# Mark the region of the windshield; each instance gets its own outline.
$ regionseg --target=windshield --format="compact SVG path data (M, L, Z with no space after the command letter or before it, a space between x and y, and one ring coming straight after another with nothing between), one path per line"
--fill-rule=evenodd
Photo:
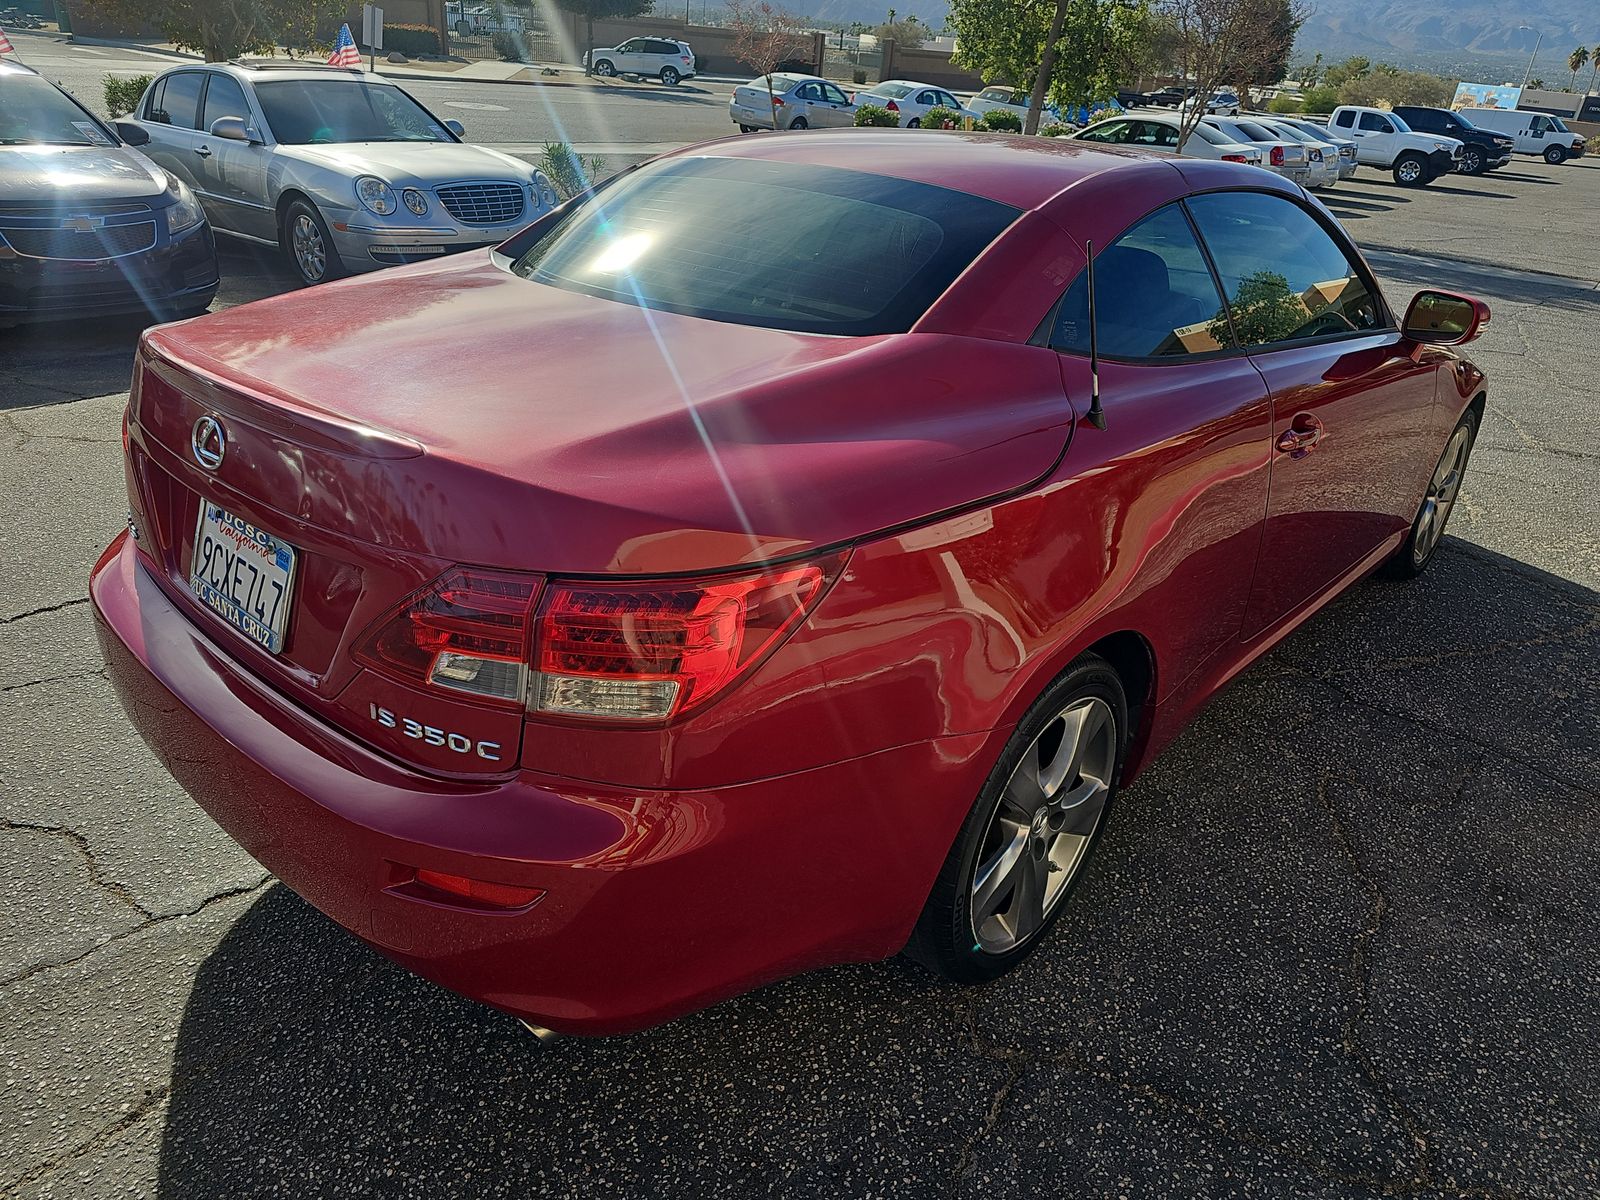
M912 86L894 83L881 84L863 94L898 99L903 97L915 90Z
M904 332L995 237L1016 218L1018 210L965 193L860 171L759 160L708 157L668 159L645 167L587 202L540 239L513 267L520 276L543 284L624 303L727 322L814 333L861 335Z
M1393 124L1397 132L1412 132L1411 127L1397 114L1392 111L1386 114L1388 118Z
M1546 118L1555 131L1567 133L1571 133L1560 117L1551 115Z
M294 145L366 142L447 142L456 140L435 118L397 87L340 79L280 80L256 84L257 97L275 139L282 144Z
M50 145L109 146L116 143L87 112L41 77L28 75L7 75L0 84L0 145L46 144Z

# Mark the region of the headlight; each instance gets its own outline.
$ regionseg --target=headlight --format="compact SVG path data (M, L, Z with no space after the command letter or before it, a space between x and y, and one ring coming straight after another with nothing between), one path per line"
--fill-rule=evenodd
M554 208L558 202L558 197L550 180L542 172L536 172L533 180L529 186L536 204L548 208Z
M1432 144L1436 151L1443 151L1450 152L1453 148L1450 143L1444 142L1436 142Z
M383 180L370 176L364 176L357 179L355 186L356 195L361 204L376 215L386 216L396 212L396 199L392 188Z
M425 215L428 209L428 202L426 196L419 190L415 188L406 188L402 193L402 201L410 212L419 217Z
M182 181L169 173L168 177L169 183L168 192L175 198L175 202L166 208L167 229L169 236L175 235L198 224L203 218L203 212L197 200L187 185Z

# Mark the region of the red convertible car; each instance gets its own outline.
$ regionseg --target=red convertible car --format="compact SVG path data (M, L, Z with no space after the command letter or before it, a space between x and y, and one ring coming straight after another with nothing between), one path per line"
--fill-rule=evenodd
M95 566L91 589L106 659L131 719L196 801L281 880L358 936L430 979L556 1032L633 1030L817 965L907 952L955 981L993 978L1029 954L1060 914L1128 782L1230 678L1369 571L1415 576L1436 554L1485 404L1484 375L1455 352L1489 317L1476 300L1423 291L1400 317L1337 222L1296 186L1254 168L1052 140L858 130L726 141L657 159L562 207L496 250L387 271L151 330L139 348L126 422L130 523Z

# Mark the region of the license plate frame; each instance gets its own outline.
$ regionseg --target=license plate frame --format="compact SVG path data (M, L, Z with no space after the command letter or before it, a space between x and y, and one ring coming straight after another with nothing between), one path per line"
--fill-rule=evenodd
M201 497L189 567L189 586L199 603L249 640L273 655L281 654L294 607L294 584L299 562L299 550L290 543L237 516L223 506ZM226 563L226 575L218 579L216 568ZM242 584L246 603L237 600Z

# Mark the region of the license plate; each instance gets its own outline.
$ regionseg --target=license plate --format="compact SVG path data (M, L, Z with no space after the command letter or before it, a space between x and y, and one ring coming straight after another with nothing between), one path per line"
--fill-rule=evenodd
M191 590L204 605L255 642L274 654L281 653L292 604L292 586L297 554L294 547L212 503L201 500L190 577Z

